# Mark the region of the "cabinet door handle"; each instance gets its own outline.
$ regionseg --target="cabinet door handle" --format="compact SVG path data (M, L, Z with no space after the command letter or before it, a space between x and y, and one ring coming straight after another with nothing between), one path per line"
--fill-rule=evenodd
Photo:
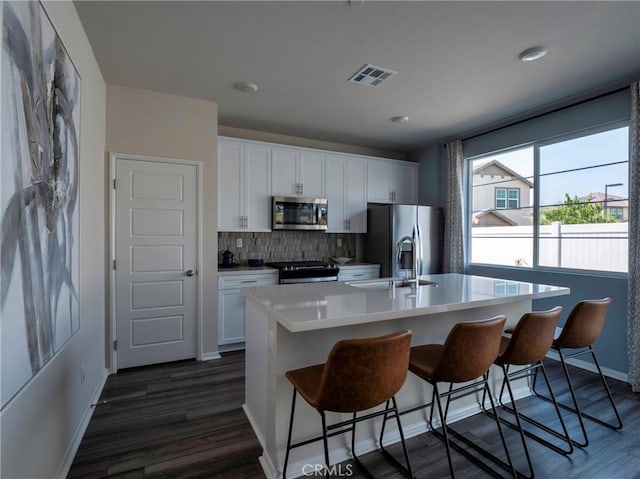
M259 281L255 280L243 280L242 283L256 283Z

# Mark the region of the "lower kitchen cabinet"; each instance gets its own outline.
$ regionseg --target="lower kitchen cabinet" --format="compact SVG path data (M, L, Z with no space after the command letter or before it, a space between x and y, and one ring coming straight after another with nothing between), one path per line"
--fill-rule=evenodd
M338 281L353 281L379 278L380 270L380 265L376 264L361 264L359 265L343 265L339 266Z
M218 342L220 351L227 351L244 348L245 335L244 330L244 322L245 300L240 288L272 285L277 284L277 273L274 269L273 273L266 273L254 274L222 275L218 277Z

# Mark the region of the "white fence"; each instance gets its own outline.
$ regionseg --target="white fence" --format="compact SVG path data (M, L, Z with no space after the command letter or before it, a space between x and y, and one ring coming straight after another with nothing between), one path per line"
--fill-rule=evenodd
M561 267L565 268L624 272L628 272L628 223L617 223L566 225L556 222L551 225L540 226L539 259L539 266ZM491 264L533 266L533 226L503 226L499 227L472 227L471 262Z

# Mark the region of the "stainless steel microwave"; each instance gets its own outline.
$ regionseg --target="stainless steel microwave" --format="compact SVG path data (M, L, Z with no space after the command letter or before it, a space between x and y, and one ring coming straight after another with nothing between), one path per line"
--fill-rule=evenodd
M313 198L293 197L273 196L272 223L272 230L327 230L327 199L323 198Z

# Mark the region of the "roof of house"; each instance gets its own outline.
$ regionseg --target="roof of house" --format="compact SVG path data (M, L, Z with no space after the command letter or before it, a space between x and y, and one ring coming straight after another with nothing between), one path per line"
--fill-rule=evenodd
M492 160L475 168L473 172L474 175L482 174L482 172L490 167L496 167L504 171L506 176L510 176L523 182L533 189L533 183L519 173L513 170L497 160Z
M516 209L492 210L486 210L475 212L473 214L473 218L479 220L473 223L477 224L481 218L490 215L494 216L508 225L514 226L523 225L531 225L532 221L531 210L528 208L520 208Z
M607 207L615 207L628 208L628 198L607 193ZM598 192L593 192L580 198L580 200L587 200L587 198L591 197L590 202L593 203L600 203L604 204L605 197L604 193Z

